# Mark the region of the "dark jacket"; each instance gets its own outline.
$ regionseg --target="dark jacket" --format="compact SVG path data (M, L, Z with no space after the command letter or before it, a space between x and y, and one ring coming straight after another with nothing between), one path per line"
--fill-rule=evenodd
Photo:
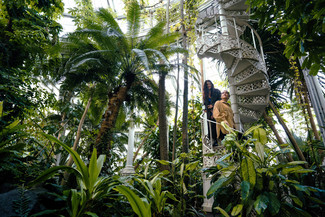
M208 110L208 105L210 105L214 106L215 102L221 100L221 91L218 89L213 89L211 94L211 98L210 100L207 96L205 100L204 99L205 110L207 111L207 115L208 119L211 119L212 114L213 110L213 108L209 109Z

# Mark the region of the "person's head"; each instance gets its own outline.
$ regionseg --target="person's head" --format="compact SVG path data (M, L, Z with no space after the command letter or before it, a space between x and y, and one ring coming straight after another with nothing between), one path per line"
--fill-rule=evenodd
M221 99L227 101L228 101L230 97L230 93L226 90L224 90L221 94Z
M214 88L214 85L213 84L210 80L206 80L204 84L204 89L206 89L210 90Z
M204 99L209 96L209 91L213 91L214 87L213 83L209 80L207 80L204 82L204 86L203 91L204 91L203 95Z

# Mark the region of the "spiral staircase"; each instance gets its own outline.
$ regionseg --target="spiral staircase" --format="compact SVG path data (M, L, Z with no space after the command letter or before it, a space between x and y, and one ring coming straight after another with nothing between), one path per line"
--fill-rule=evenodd
M223 61L225 65L229 82L229 86L231 97L230 99L232 108L234 112L234 118L236 129L242 129L242 126L256 121L260 118L264 110L268 104L270 88L267 77L261 40L254 30L250 26L247 22L250 15L246 12L248 7L245 3L245 0L210 0L203 4L199 9L199 15L196 23L197 43L197 53L200 58L209 57ZM215 165L215 161L225 153L224 147L219 147L214 151L206 135L208 130L203 130L203 155L216 152L220 154L212 157L203 156L203 164L205 168L210 167ZM205 201L203 205L204 209L209 212L212 205L211 199ZM206 184L210 181L203 175L204 182ZM204 188L204 194L208 190Z

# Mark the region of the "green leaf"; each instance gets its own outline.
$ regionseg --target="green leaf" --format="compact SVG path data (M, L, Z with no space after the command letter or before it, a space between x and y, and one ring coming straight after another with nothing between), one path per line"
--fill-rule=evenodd
M89 178L88 169L85 164L81 159L78 153L70 148L70 147L60 141L56 138L51 135L50 135L43 133L39 133L51 141L56 143L63 147L73 158L75 165L76 163L77 168L80 172L82 176L82 181L84 182L85 186L89 186Z
M241 212L243 208L243 204L239 204L237 205L233 208L233 209L231 213L232 216L236 216Z
M169 161L163 160L156 160L157 162L163 165L168 165L171 163Z
M256 129L260 128L262 125L260 124L261 125L254 126L248 129L243 135L243 136L247 136L248 135Z
M94 148L90 161L89 166L89 170L88 168L89 174L89 186L86 187L90 189L89 190L91 193L93 190L93 188L97 180L101 170L106 157L105 155L100 155L98 159L97 158L97 152L96 148Z
M80 172L77 170L73 168L68 166L63 165L61 166L57 166L50 168L46 170L38 177L34 180L28 184L28 187L32 187L34 185L42 182L48 179L58 173L58 171L63 170L68 171L73 173L79 177L80 179L81 175Z
M316 63L315 63L311 66L309 74L315 76L317 75L320 68L320 64Z
M268 197L267 196L262 194L263 195L259 195L254 203L254 208L259 215L267 208L269 201Z
M264 162L264 145L260 142L255 142L255 148L258 155L261 161Z
M271 213L273 217L275 215L280 211L281 206L281 202L278 199L276 195L277 194L275 194L271 192L266 192L268 196L269 200L268 209Z
M253 134L253 138L260 142L264 145L267 143L267 135L265 130L261 128L256 128L258 129L254 129Z
M85 212L85 214L93 217L97 217L99 216L95 213L91 212L87 211L89 212Z
M151 211L150 204L144 201L130 189L128 187L120 185L121 186L116 186L116 188L113 188L116 190L125 196L126 196L134 212L140 217L146 217L151 216Z
M191 171L195 170L197 166L199 163L199 161L194 161L196 162L192 162L186 165L186 167L185 171Z
M220 213L226 217L230 217L225 210L224 210L220 207L216 207L213 209L216 209L220 211Z
M3 114L3 101L0 101L0 118L2 118Z
M293 195L289 195L291 198L298 206L303 207L303 203L297 196Z
M242 181L241 184L241 192L242 200L244 200L244 201L248 198L250 190L250 183L246 181Z
M244 181L248 181L252 186L252 189L255 186L256 182L256 173L255 168L253 162L250 158L244 158L241 163L241 169L242 177Z
M294 165L305 164L308 162L304 161L293 161L286 164L290 165Z
M216 191L223 186L224 182L225 182L229 179L228 178L222 177L220 178L216 181L216 182L212 184L207 193L207 197L214 193Z

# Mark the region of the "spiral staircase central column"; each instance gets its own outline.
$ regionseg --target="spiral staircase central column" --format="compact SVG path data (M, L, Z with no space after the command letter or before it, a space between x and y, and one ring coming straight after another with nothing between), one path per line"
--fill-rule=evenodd
M220 20L222 35L228 35L228 31L226 17L224 16L220 16ZM222 3L219 3L219 14L226 14Z
M236 86L234 84L234 76L229 76L229 87L230 97L231 107L233 111L234 115L234 119L235 127L238 131L239 130L241 129L240 122L240 116L238 106L238 104L236 92ZM228 71L228 75L230 75L232 73Z

